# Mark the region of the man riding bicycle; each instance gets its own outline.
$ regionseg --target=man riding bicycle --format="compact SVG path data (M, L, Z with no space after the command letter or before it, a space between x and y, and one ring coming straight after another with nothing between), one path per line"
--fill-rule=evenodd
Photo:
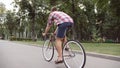
M64 38L64 42L67 41L66 37L66 33L67 27L74 25L72 24L74 23L72 18L67 14L61 11L58 11L56 7L52 7L54 8L51 8L51 11L48 18L48 22L44 33L43 32L43 36L45 36L51 27L54 22L57 26L57 27L54 33L56 36L56 41L55 39L56 44L56 48L58 53L58 58L55 62L56 64L61 63L63 62L62 55L62 42Z

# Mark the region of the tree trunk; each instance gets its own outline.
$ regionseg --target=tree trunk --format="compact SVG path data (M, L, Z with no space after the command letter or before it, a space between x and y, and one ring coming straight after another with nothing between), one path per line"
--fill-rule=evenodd
M32 28L32 40L35 41L35 16L33 16L32 21L32 26L31 24Z
M74 24L72 28L73 36L72 34L72 39L75 39L76 37L75 27L77 25L75 24L76 22L75 18L76 20L75 13L75 6L74 2L76 1L72 0L72 12L74 15L73 14L73 19L75 23Z

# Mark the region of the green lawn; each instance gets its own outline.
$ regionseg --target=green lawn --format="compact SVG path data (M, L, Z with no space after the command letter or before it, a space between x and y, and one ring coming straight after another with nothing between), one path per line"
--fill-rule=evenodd
M120 56L120 44L116 43L82 43L84 47L87 52L92 52L106 54L113 55Z
M113 55L120 56L120 42L119 44L117 43L82 43L82 44L84 47L86 52L92 52L106 54ZM19 43L30 44L31 44L35 46L41 46L43 43L43 41L31 42L23 41Z
M21 44L24 44L36 46L43 46L41 45L45 42L41 41L35 41L37 42L29 41L13 41Z

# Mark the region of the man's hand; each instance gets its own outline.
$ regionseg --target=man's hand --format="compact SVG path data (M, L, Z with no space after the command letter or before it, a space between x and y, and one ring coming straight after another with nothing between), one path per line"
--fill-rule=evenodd
M46 35L49 30L51 26L50 24L49 27L48 25L45 29L45 32L41 34L44 36Z
M43 36L46 36L46 33L42 33Z

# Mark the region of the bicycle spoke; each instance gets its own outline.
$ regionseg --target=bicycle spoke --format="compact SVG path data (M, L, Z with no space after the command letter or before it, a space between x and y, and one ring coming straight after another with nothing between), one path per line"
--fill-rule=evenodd
M71 41L67 42L67 43L63 49L63 56L64 62L67 67L68 68L82 68L84 66L86 57L85 54L84 49L83 51L83 47L81 47L81 46L78 42L74 41ZM67 46L68 44L69 46L69 51L65 51L65 49Z
M44 57L46 61L51 61L53 57L54 53L54 47L53 47L51 42L49 41L51 40L46 40L44 44L42 50L43 54L43 58Z

